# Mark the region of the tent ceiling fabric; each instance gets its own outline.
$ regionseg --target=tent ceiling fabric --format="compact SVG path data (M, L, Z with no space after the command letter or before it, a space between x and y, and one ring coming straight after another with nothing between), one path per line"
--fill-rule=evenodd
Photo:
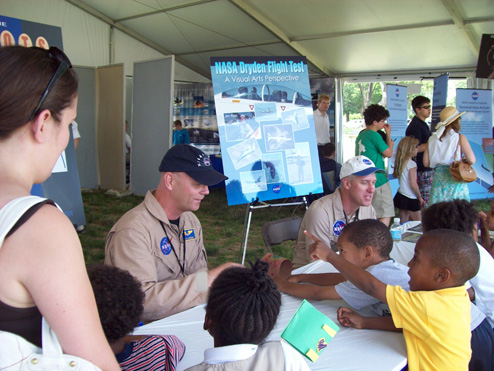
M66 0L163 53L175 55L177 61L206 77L210 77L209 57L214 56L283 56L302 55L308 57L310 77L369 75L383 73L403 73L432 71L471 70L476 68L481 37L483 33L494 34L494 1L486 0L268 0Z

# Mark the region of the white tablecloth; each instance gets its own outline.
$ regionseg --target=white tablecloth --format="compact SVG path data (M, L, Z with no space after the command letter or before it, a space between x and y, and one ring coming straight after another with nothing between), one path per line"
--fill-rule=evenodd
M381 371L386 370L401 370L406 364L406 348L404 339L402 334L375 330L358 330L341 326L337 320L336 313L339 306L349 306L343 300L311 302L313 305L340 326L340 330L322 353L315 363L306 360L311 370L329 370L333 371L348 370L360 371L365 370ZM135 329L134 334L172 334L178 336L185 344L187 348L184 357L177 367L179 371L199 363L203 361L204 350L214 346L212 337L203 328L205 306L202 305L164 319L156 321ZM279 340L282 332L299 306L302 300L282 293L282 306L278 320L267 340ZM317 261L298 269L293 273L335 272L334 268L328 263ZM375 315L369 310L364 310L359 312L366 315Z

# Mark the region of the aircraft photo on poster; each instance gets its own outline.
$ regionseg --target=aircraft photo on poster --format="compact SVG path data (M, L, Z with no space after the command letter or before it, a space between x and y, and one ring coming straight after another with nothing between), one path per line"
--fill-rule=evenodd
M211 69L218 127L224 172L229 178L226 182L227 197L229 205L278 199L303 195L323 193L315 133L307 63L305 57L219 57L211 59Z

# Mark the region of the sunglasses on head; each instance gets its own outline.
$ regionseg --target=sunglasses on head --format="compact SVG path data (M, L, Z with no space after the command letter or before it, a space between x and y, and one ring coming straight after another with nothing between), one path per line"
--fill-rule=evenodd
M40 48L36 48L47 52L50 58L60 62L59 66L50 80L41 97L38 103L35 107L30 116L29 121L33 120L39 112L41 107L45 101L49 93L55 84L62 75L70 68L72 68L71 62L68 58L59 48L52 46L48 50Z

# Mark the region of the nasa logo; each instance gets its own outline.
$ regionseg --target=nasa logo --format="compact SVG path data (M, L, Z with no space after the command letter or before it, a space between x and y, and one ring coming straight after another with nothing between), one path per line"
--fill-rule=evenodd
M274 185L272 189L273 192L275 193L279 193L281 190L281 185Z
M335 222L333 226L333 232L335 236L340 236L341 232L344 228L346 225L346 224L343 220L339 220Z
M372 166L372 162L368 159L364 158L363 161L364 164L370 166Z
M400 92L399 88L398 87L395 92L397 98L398 96L399 98Z
M163 237L163 238L160 243L160 248L163 254L165 255L169 255L171 251L171 245L167 237Z
M477 100L479 97L479 96L478 92L473 92L472 94L472 98L473 100Z

